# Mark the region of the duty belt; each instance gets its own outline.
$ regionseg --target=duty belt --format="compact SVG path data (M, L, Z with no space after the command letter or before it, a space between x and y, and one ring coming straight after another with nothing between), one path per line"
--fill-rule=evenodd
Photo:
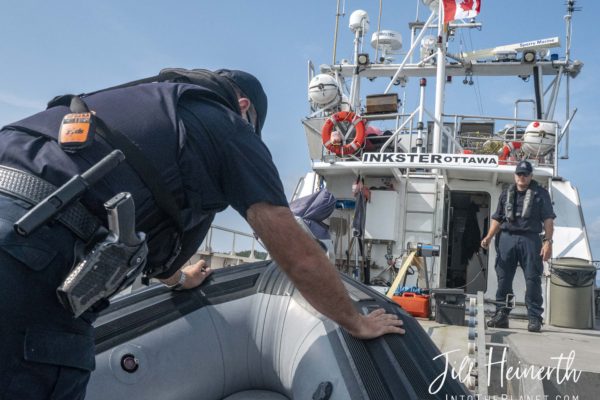
M0 165L0 192L14 197L35 205L55 191L57 187L41 178L24 171ZM75 202L64 210L56 219L86 243L89 241L101 224L99 220L93 215L79 202Z

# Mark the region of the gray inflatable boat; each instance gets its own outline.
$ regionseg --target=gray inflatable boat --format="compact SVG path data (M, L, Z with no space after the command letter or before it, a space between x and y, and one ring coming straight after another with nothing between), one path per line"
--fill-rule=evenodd
M312 308L273 262L263 262L215 271L210 279L198 289L173 293L160 284L118 299L101 315L96 324L96 369L91 376L86 399L234 400L337 399L445 399L447 395L469 395L467 389L457 381L448 378L442 389L435 394L429 393L429 384L445 370L443 359L432 360L440 353L428 336L415 320L397 305L368 287L343 276L344 283L359 312L367 313L378 307L397 313L404 321L408 333L404 336L392 335L369 341L356 340Z

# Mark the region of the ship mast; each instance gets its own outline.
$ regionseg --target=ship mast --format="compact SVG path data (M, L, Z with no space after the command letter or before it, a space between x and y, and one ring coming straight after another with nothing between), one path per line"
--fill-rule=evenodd
M566 25L565 52L565 57L566 65L569 66L570 62L570 53L572 30L572 20L573 12L576 11L575 0L569 0L567 3L567 13L564 17ZM570 118L570 75L567 71L566 75L565 88L565 119L567 122ZM567 126L564 133L566 139L565 144L565 155L560 158L568 159L569 149L569 127Z
M339 27L339 18L344 14L340 14L340 0L337 0L336 13L336 19L334 37L333 53L332 58L332 65L335 65L336 61L337 45L337 39Z
M446 80L446 36L444 30L444 16L443 1L438 1L438 29L437 52L436 86L435 105L435 116L436 122L434 125L432 153L440 153L441 135L442 126L440 126L444 109L445 86Z

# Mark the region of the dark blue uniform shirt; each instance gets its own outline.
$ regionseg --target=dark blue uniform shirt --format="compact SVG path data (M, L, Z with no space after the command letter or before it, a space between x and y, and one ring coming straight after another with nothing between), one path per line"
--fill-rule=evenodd
M188 202L197 207L194 214L219 212L230 205L245 218L248 208L255 203L262 202L284 206L288 205L278 173L272 162L271 154L259 137L253 133L251 126L233 112L218 105L185 99L179 104L178 113L185 127L184 140L179 159L180 167L183 171L183 182ZM216 117L205 118L211 115Z
M554 219L556 216L553 211L552 204L548 191L537 184L534 189L533 203L530 216L526 219L521 217L523 211L523 207L526 191L521 192L516 189L514 212L515 220L509 221L505 216L505 206L507 198L507 189L504 190L500 196L496 212L492 216L493 219L501 223L501 230L513 232L523 232L542 233L543 221L549 218Z
M255 203L264 202L279 206L288 205L278 173L273 163L270 152L252 128L238 113L211 99L204 88L186 84L163 83L149 84L97 93L83 99L111 129L118 129L135 143L161 174L167 190L173 193L180 207L184 228L184 239L182 251L170 270L158 275L164 279L186 262L197 249L207 232L215 214L230 205L245 218L248 208ZM67 107L58 106L13 124L0 132L0 164L30 172L58 186L75 174L83 172L113 149L98 135L93 145L74 154L67 154L60 149L56 141L47 137L56 134L63 116L70 111ZM103 203L117 193L124 191L132 193L135 203L138 223L157 209L151 194L133 170L126 163L89 189L81 201L98 217L105 219Z

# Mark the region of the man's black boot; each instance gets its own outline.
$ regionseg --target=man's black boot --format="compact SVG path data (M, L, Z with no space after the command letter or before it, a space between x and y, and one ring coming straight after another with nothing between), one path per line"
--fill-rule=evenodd
M534 317L530 317L529 320L528 327L528 331L531 332L540 332L541 330L542 323L540 318Z
M509 328L509 323L508 314L505 312L501 311L497 311L495 315L487 322L487 327L496 328Z

